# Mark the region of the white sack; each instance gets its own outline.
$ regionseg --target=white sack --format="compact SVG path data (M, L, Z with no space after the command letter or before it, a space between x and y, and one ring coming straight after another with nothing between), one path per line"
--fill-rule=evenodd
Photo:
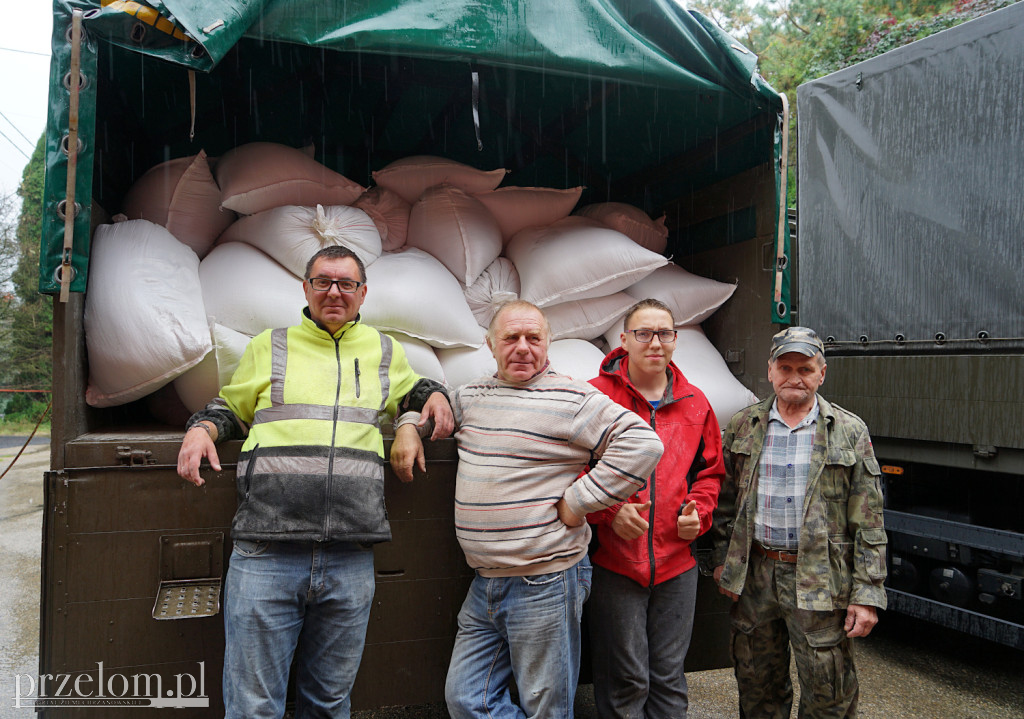
M97 227L93 240L84 318L90 375L86 395L87 404L98 407L114 406L138 399L156 390L199 362L213 348L198 275L199 259L192 249L178 241L164 228L143 219Z
M674 264L670 264L656 270L634 284L626 288L625 292L637 300L652 298L662 301L671 309L676 326L698 324L709 317L730 298L736 289L736 285L721 282L693 274Z
M399 332L387 332L393 339L400 343L404 350L410 366L419 376L445 383L445 374L435 352L434 348L421 340Z
M507 258L497 257L464 292L467 303L479 325L483 327L488 327L495 312L500 305L518 298L520 289L520 279L514 264Z
M158 422L180 429L184 427L192 414L182 403L175 390L173 383L170 383L145 396L142 401L145 405L151 417Z
M382 251L396 251L406 244L411 205L397 194L382 187L375 187L368 190L352 204L367 213L377 227L380 237Z
M215 323L212 327L214 351L209 353L200 363L175 379L173 383L174 388L183 405L192 413L204 408L209 401L219 394L220 388L229 382L251 338L227 327Z
M497 371L497 363L486 343L480 347L472 348L437 349L437 357L444 371L448 386L455 388L481 378L493 376Z
M672 359L690 382L703 391L716 414L720 427L724 428L733 415L741 409L758 401L757 397L734 376L719 352L706 337L699 326L694 325L679 328L676 348Z
M656 220L652 220L644 210L628 204L616 202L606 202L588 205L577 211L576 215L594 219L611 228L623 233L635 242L645 248L658 253L665 252L669 231L665 223L666 218L664 214Z
M240 218L229 227L218 240L218 245L233 242L244 242L262 251L298 277L303 277L307 262L317 251L329 246L342 245L351 250L368 266L381 255L381 239L375 224L367 214L357 208L339 205L309 207L288 205Z
M497 221L479 200L450 185L441 185L426 190L413 205L410 214L406 245L424 250L440 261L464 285L471 285L484 269L498 257L502 249L502 236Z
M286 205L312 206L317 204L332 205L350 205L366 190L362 186L323 165L302 150L271 142L252 142L231 149L218 159L214 173L221 192L222 206L247 215Z
M607 296L556 304L545 308L544 312L550 324L552 340L575 338L586 340L592 340L600 336L618 320L622 318L625 312L637 301L624 292L620 292Z
M220 191L210 171L205 152L201 150L197 155L171 160L153 167L136 180L125 195L122 205L123 213L130 219L144 219L166 227L173 236L193 249L201 259L208 252L216 239L235 219L235 212L220 208Z
M586 382L600 374L600 365L605 355L595 346L591 343L581 339L566 339L554 341L550 344L548 352L551 368L558 373L567 375L581 381Z
M521 298L542 307L557 303L608 295L622 290L669 262L665 257L641 247L624 235L585 218L570 217L544 228L523 230L508 243L504 254L515 263L521 282Z
M512 186L474 195L487 208L497 221L505 244L518 232L529 227L539 227L549 225L568 216L580 198L583 186L562 190L540 187L516 187Z
M458 188L470 194L492 190L498 186L508 172L504 169L485 171L449 159L428 155L419 155L404 158L394 161L380 170L372 172L372 178L376 184L397 194L410 204L416 202L426 189L445 183Z
M306 305L301 280L261 251L245 243L232 242L217 245L200 264L199 275L207 313L215 322L252 337L269 328L286 327L297 324L301 318L301 311Z
M484 331L477 323L466 302L461 285L440 262L422 250L407 247L400 251L387 253L367 267L367 295L361 310L362 321L384 332L397 331L418 338L435 347L478 346L484 341Z

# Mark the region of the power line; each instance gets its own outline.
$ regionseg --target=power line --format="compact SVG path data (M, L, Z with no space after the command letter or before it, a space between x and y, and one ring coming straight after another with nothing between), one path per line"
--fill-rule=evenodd
M0 112L0 116L10 124L25 140L27 142L31 145L33 144L31 140L23 134L17 126L16 126L14 122L10 120L7 116Z
M14 48L0 47L0 50L13 52L25 54L36 55L46 57L50 57L50 53L43 53L34 51L24 50Z
M10 138L0 130L0 135L5 139L23 155L28 159L31 160L31 157Z

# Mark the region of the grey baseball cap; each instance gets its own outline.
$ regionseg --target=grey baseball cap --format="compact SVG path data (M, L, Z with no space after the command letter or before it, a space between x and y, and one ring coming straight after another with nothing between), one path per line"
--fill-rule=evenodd
M780 355L791 352L797 352L811 357L824 352L823 344L815 331L807 327L793 326L773 335L770 357L770 361L774 361Z

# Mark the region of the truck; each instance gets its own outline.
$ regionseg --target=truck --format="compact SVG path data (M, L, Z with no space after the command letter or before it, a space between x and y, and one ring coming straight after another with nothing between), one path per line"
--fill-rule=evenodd
M884 519L889 539L888 615L905 615L1024 650L1024 309L1024 234L1020 225L1024 215L1024 95L1019 91L1024 62L1024 4L1018 3L800 86L797 93L799 151L798 224L799 322L817 328L825 341L828 369L824 394L866 420L882 470L885 498Z
M670 257L682 267L737 286L735 295L705 329L737 378L762 397L767 388L763 364L773 332L792 319L790 229L785 215L788 103L756 73L756 57L707 18L671 0L508 0L434 3L409 0L240 0L137 3L124 0L55 0L39 288L54 299L51 468L45 475L39 675L129 697L145 705L182 706L182 716L218 716L223 643L220 592L230 550L238 442L221 446L222 472L206 469L201 490L178 479L174 466L184 427L160 421L146 400L101 409L85 403L88 368L84 324L92 232L117 210L135 179L160 162L205 151L212 159L243 143L262 141L315 149L317 161L367 185L372 172L401 157L435 154L479 168L508 168L508 185L585 188L582 203L615 200L668 216ZM352 697L355 709L440 702L460 605L471 577L452 530L452 502L457 455L453 439L429 444L427 475L404 485L388 472L386 490L394 541L375 546L377 587L362 666ZM728 603L707 575L700 580L696 626L687 662L691 671L728 664ZM60 717L89 711L65 701Z

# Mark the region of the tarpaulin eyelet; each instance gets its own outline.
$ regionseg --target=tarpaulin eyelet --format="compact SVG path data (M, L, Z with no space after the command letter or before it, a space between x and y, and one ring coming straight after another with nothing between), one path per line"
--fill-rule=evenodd
M61 140L61 149L64 155L69 155L69 151L68 147L69 141L69 135L65 134ZM78 137L76 144L76 154L80 154L83 148L83 143L81 137Z
M67 203L66 199L63 199L58 202L56 209L57 214L62 220L66 218L66 207ZM81 209L80 203L75 202L74 207L74 216L77 217Z
M64 265L58 265L55 269L53 275L54 280L57 284L61 284L63 279L63 271ZM69 272L70 281L74 281L77 274L75 266L67 265Z
M78 88L80 91L84 89L88 86L88 78L79 71L79 83ZM64 75L63 82L65 87L69 92L71 89L71 73L69 72Z

